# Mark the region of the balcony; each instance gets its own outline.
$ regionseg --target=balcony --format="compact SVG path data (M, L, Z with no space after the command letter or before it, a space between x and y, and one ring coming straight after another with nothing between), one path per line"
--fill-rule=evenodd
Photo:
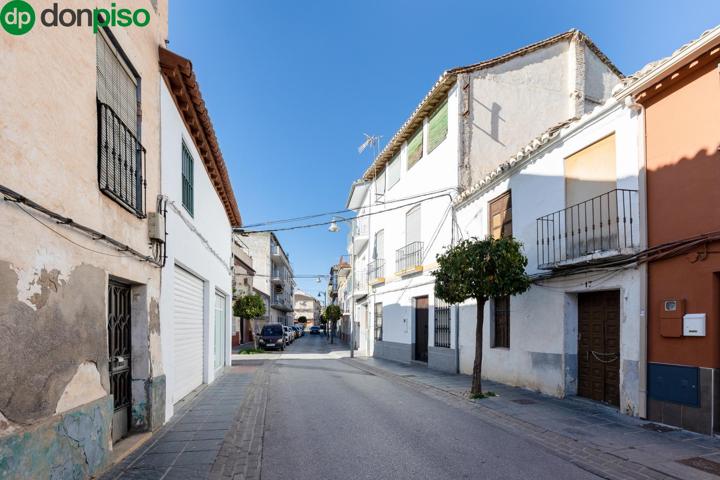
M283 293L274 293L271 298L271 307L285 312L289 312L293 310L292 300L290 296Z
M626 256L636 252L639 246L638 195L637 190L615 189L596 197L541 217L537 219L538 268L551 269L574 265L582 262L589 263L599 263L608 259Z
M373 285L383 283L385 282L385 263L384 259L377 259L369 264L368 271L368 279L370 284Z
M423 242L412 242L396 251L396 275L401 276L419 272L423 270L422 261L423 263L423 253L424 247Z
M369 227L368 223L367 218L362 218L353 220L352 225L352 233L353 245L355 253L357 253L363 249L367 245L369 241Z
M368 295L368 275L366 270L358 270L353 273L353 288L352 292L354 297L360 297Z
M272 269L271 282L276 285L283 285L288 281L289 277L287 270L281 269Z
M139 218L145 218L145 200L146 182L143 176L144 170L145 150L133 132L108 105L98 101L97 105L98 123L98 182L100 190Z

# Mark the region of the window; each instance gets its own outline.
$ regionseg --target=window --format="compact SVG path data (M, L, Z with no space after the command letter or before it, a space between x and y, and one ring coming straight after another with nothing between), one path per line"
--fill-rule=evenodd
M400 164L399 155L395 155L395 156L389 163L386 168L387 172L386 183L386 190L390 190L400 179Z
M407 147L407 169L409 170L413 166L422 158L423 154L423 127L421 126L415 134L411 138L408 142Z
M431 152L444 141L447 136L448 130L448 105L446 100L432 115L429 120L428 137L428 153Z
M375 235L374 245L373 252L373 260L384 259L384 230L379 230Z
M406 215L406 245L421 241L421 206L417 205L410 210Z
M182 203L184 207L192 217L194 213L194 160L192 155L183 141L182 146Z
M510 348L510 296L496 297L493 302L494 306L493 323L494 328L493 343L494 348Z
M489 225L490 235L496 239L512 236L512 215L511 192L507 191L495 199L489 202Z
M382 341L383 314L383 304L379 302L380 303L375 303L374 307L375 315L375 341Z
M376 181L376 193L379 197L385 193L386 185L386 172L384 171L379 175L377 176Z
M144 197L145 181L143 177L143 160L145 151L140 142L139 87L140 78L108 31L100 30L96 36L96 90L98 125L98 184L101 191L139 217L144 217Z
M450 348L450 305L437 298L436 297L434 307L434 346L439 347Z

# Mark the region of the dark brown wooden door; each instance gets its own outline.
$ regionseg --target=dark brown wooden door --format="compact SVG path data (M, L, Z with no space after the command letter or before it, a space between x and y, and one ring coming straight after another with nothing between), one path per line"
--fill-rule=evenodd
M426 362L428 361L428 297L426 296L415 298L415 360Z
M619 407L619 366L620 362L619 313L619 291L605 291L579 294L578 303L578 395L614 405Z

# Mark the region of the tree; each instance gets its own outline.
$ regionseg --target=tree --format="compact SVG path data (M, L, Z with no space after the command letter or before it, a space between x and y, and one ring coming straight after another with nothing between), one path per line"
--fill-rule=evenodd
M327 321L330 325L331 333L331 343L333 343L334 337L335 326L337 321L342 317L342 311L338 305L332 304L327 306L324 313Z
M522 251L522 244L511 237L497 239L490 237L482 240L475 238L462 241L445 252L437 256L438 268L434 273L435 279L435 295L448 303L461 303L472 298L477 302L476 325L476 345L471 392L473 396L482 396L481 379L483 340L484 306L488 299L519 294L528 290L531 282L525 271L528 261Z
M300 316L297 321L299 322L297 323L307 323L307 317L303 316Z
M233 306L233 315L237 316L244 320L252 320L265 314L266 310L265 303L262 298L258 294L253 294L240 297L236 300ZM253 339L256 349L257 347L256 325L253 325Z

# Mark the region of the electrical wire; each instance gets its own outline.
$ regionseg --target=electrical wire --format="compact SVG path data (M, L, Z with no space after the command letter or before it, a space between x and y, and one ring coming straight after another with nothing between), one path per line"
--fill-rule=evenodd
M277 224L288 223L333 215L337 215L354 212L352 209L341 209L343 210L332 211L290 218L266 221L248 225L244 225L243 228L254 228L262 226ZM445 187L447 188L438 189L405 197L394 199L379 203L380 204L385 205L415 199L424 196L432 195L450 190L457 190L457 187Z
M302 225L272 229L256 230L247 231L244 227L236 228L235 231L241 234L264 233L295 230L311 228L329 225L337 221L333 219L333 220ZM359 214L353 217L343 220L351 220L368 217L380 214L423 203L423 202L448 196L452 199L452 197L448 192L443 194L427 197L415 202L408 203L374 212Z

